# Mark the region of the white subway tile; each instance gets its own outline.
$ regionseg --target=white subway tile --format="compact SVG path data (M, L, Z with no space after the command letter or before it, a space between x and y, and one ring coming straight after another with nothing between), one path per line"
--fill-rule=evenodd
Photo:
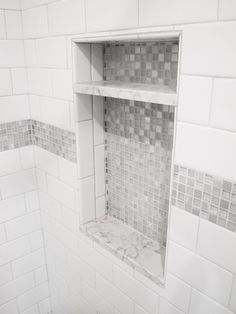
M77 139L78 145L77 143L78 164L78 174L79 178L87 177L88 176L94 174L94 167L93 146L93 131L92 120L87 120L89 121L84 121L77 124Z
M26 213L26 208L25 204L24 195L21 195L0 201L0 223L10 220L23 215Z
M74 255L71 254L68 259L68 266L73 273L80 277L82 281L89 285L91 287L95 287L95 270L85 262L79 258Z
M183 314L183 312L174 307L174 306L165 300L166 299L160 298L159 314Z
M12 270L14 278L18 277L24 274L34 270L45 264L45 260L44 249L40 249L30 254L16 260L12 262Z
M45 193L40 192L40 201L41 209L47 213L50 217L52 217L58 221L62 221L62 208L61 203L56 200L50 196Z
M34 190L36 191L31 191L26 193L25 196L26 207L28 212L32 211L39 210L40 207L39 200L38 190Z
M30 112L31 116L32 119L41 121L42 120L41 117L41 113L40 100L40 96L33 95L29 95Z
M131 299L121 292L113 285L104 279L99 275L97 273L96 278L96 289L100 295L102 295L105 300L106 300L114 305L121 313L125 314L129 313L133 313L133 303Z
M18 297L18 303L20 311L22 311L35 304L49 297L49 292L48 283L45 283L36 287L35 287L27 292L23 295Z
M40 97L41 115L41 121L58 127L61 128L69 130L71 129L70 120L70 107L69 102L52 98Z
M227 23L212 23L180 27L183 29L182 54L181 72L184 74L196 74L214 76L218 76L235 77L236 73L236 63L234 62L236 51L236 39L234 35L236 30L236 22L231 22ZM228 56L223 58L222 56Z
M135 272L135 277L150 289L163 298L167 300L177 308L185 313L187 313L190 300L191 292L191 287L182 280L178 278L172 274L168 272L167 271L165 282L165 286L163 287L157 285L148 279L138 272Z
M232 180L236 177L236 166L235 162L236 156L236 135L232 133L211 128L187 124L185 123L179 122L177 126L176 151L175 152L175 163L190 167L205 172Z
M94 130L94 145L104 144L104 110L103 97L95 96L93 96L93 112L94 118L93 116Z
M99 294L93 289L85 284L82 284L82 295L84 298L88 303L93 305L99 313L105 314L109 314L114 313L113 308L113 307L110 303L110 299L108 303L104 298L102 298L100 294Z
M13 94L27 94L28 90L27 79L27 74L26 69L22 68L16 68L18 69L13 69L11 70L12 76Z
M66 38L64 37L51 37L53 38L48 38L36 40L36 46L38 61L38 65L41 67L64 68L67 66L67 59L66 42Z
M30 241L31 250L33 251L39 249L43 247L44 245L43 235L41 230L37 230L39 231L32 232L29 237Z
M5 228L4 224L1 224L0 227L0 245L6 242L6 235Z
M53 3L48 6L49 24L49 29L51 34L67 34L80 33L85 31L85 14L84 1L80 0L64 0L59 2Z
M2 176L16 172L20 170L21 168L19 150L17 149L13 149L15 150L10 150L1 152L0 157L0 176Z
M11 95L12 93L11 75L11 73L9 69L0 69L0 95L2 96L7 95Z
M79 293L76 292L71 294L69 298L69 307L68 309L69 313L80 313L78 312L89 314L97 314L97 312L93 307L93 306L87 303L79 294Z
M11 266L10 268L10 263L7 264L0 267L0 286L5 284L9 282L13 279L12 277ZM1 309L0 312L1 314Z
M96 218L98 218L104 216L106 212L106 201L105 196L101 196L101 197L96 198Z
M52 70L53 90L53 94L55 97L67 100L73 100L72 80L72 71L70 70L65 70L59 69L57 70Z
M11 9L20 10L21 8L20 0L10 0L12 1L6 0L0 0L0 8L7 9Z
M72 210L67 207L63 206L62 207L62 222L65 227L74 233L77 234L79 229L79 217L78 213L73 212Z
M25 171L24 171L13 174L6 176L0 178L0 190L1 188L3 198L6 198L30 191L37 188L36 179L34 170L27 170Z
M181 245L194 251L195 251L196 247L198 234L199 218L196 216L183 210L177 208L173 206L172 205L171 212L170 237L173 241Z
M58 177L59 172L58 161L58 156L54 154L39 147L35 147L35 157L36 167L45 171L45 172Z
M21 40L1 40L0 43L0 68L19 67L23 67L25 66L24 57L24 52L23 41Z
M104 67L103 58L103 45L101 44L92 44L91 47L91 60L92 64L91 71L92 80L95 81L99 81L103 80L103 71Z
M95 182L96 198L105 194L105 150L104 145L94 146L95 165Z
M38 285L48 280L47 270L47 266L45 265L35 270L34 273L35 281L36 285Z
M20 313L18 311L17 303L16 299L13 300L7 303L2 306L0 306L0 314L16 314Z
M75 193L74 189L69 186L70 185L65 184L61 181L60 181L53 177L48 175L47 177L48 191L49 195L50 195L63 204L73 210L75 210Z
M4 12L3 10L0 10L0 39L5 39L6 37L5 21Z
M95 219L95 189L94 184L95 186L94 180L94 176L91 176L86 178L80 179L79 184L79 193L80 211L80 215L81 223L84 223Z
M20 157L21 163L23 169L29 169L35 167L34 153L34 149L33 145L28 145L30 146L27 146L19 148Z
M41 228L41 221L40 214L39 210L34 212L23 216L19 218L17 218L6 223L6 231L8 239L11 240L23 235L37 230Z
M23 10L34 7L39 6L45 4L46 4L57 1L58 0L21 0L21 5Z
M212 261L227 270L233 273L236 273L236 252L231 248L236 247L236 234L226 229L205 220L201 219L200 224L198 242L197 250L200 255Z
M0 122L3 123L22 120L31 118L30 117L30 115L28 99L26 95L19 95L17 96L1 97L0 108Z
M37 61L36 48L36 40L24 40L25 59L25 60L27 68L28 67L36 67L38 65Z
M170 241L169 247L168 258L168 270L193 287L224 305L227 305L229 300L230 290L232 282L232 274L214 264L209 261L174 243Z
M46 298L48 299L45 299L39 302L39 310L40 314L47 314L51 312L51 307L50 298Z
M77 165L74 163L63 158L59 157L58 156L59 168L59 176L62 181L72 186L72 187L76 187L77 181Z
M92 96L88 95L79 94L75 94L74 99L74 114L73 121L74 121L78 122L87 120L92 119Z
M189 314L200 314L198 313L205 314L213 313L216 314L229 314L233 313L231 312L224 307L214 301L206 296L197 291L198 290L193 289L192 292L191 301L190 305Z
M46 6L42 6L40 7L34 8L22 11L23 24L23 28L24 38L32 38L43 37L48 35L48 23L47 12L47 8Z
M178 112L178 119L182 121L191 122L207 125L209 121L212 87L212 80L211 78L195 76L182 75L180 79L179 103Z
M36 169L36 179L37 185L39 189L39 191L43 192L47 192L47 184L46 173L43 171L39 169Z
M86 16L87 30L90 31L106 30L115 29L119 29L137 27L138 25L138 0L132 0L128 1L122 0L118 2L114 0L104 0L97 2L92 1L94 0L87 0L86 3ZM102 16L106 16L106 18L99 18Z
M148 314L148 312L147 312L142 308L136 304L134 306L134 314Z
M112 281L112 264L111 260L106 257L105 255L101 254L91 246L86 243L87 242L83 241L79 242L78 251L79 257L94 269L94 270L110 281Z
M148 2L148 6L145 0L140 0L139 5L139 17L141 26L156 25L165 25L181 23L189 23L205 21L210 21L217 20L217 12L218 4L217 0L211 0L207 1L207 3L203 0L198 1L190 0L177 1L165 0L152 0Z
M217 127L233 131L236 131L235 121L236 111L235 105L236 99L236 79L219 79L214 79L214 85L212 102L211 115L211 120L210 118L211 125Z
M234 277L234 282L232 288L230 303L229 306L230 304L230 309L236 312L236 277Z
M7 38L10 39L22 39L22 25L21 12L19 11L5 11L6 25Z
M39 310L37 304L34 305L26 310L20 313L23 314L39 314Z
M31 273L12 281L9 283L1 287L0 288L0 303L1 305L10 300L17 297L18 296L28 290L34 287L34 281L32 273Z
M74 74L74 81L76 82L80 82L89 81L92 79L91 76L91 44L72 44L74 55L74 67L76 70Z
M30 93L43 96L52 96L52 79L51 70L47 69L34 69L30 68L28 71L29 92Z
M219 3L219 18L220 20L224 20L235 19L236 17L236 4L234 0L220 0Z
M114 266L113 271L113 278L115 286L117 286L120 290L126 294L138 304L151 314L155 314L157 312L159 300L158 296L149 289L147 288L136 280L128 275L124 272L119 269L118 267Z

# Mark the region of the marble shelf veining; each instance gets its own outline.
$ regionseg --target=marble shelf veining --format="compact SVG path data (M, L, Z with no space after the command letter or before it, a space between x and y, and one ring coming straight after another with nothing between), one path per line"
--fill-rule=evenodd
M81 225L81 231L93 240L101 245L136 270L156 283L163 285L164 272L163 267L164 262L163 255L163 250L159 244L141 233L133 229L119 220L111 216L106 216L103 217L85 224Z
M74 83L74 92L77 93L108 97L131 100L136 101L140 101L167 105L176 106L177 104L177 96L176 92L167 86L156 85L142 84L125 82L103 81L90 81L88 82Z

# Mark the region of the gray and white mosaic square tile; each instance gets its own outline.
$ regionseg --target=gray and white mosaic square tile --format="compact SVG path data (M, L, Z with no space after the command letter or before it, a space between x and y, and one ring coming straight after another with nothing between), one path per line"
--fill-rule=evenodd
M104 80L153 84L166 85L176 90L177 81L178 59L178 51L179 49L177 41L167 41L161 42L149 42L113 43L104 45Z
M169 106L107 98L105 102L105 153L107 213L121 220L154 240L158 240L161 245L165 246L166 240L169 199L171 168L172 152L174 128L174 108Z

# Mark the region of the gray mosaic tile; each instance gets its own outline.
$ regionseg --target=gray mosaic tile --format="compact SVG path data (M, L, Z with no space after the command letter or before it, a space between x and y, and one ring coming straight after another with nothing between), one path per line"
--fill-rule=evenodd
M121 220L154 240L158 240L164 247L166 243L167 223L168 215L172 151L174 127L174 108L169 106L107 98L104 105L105 117L105 141L106 189L107 213Z
M225 180L216 176L177 165L175 165L173 179L172 200L172 204L193 214L226 228L236 233L236 183Z
M176 90L177 80L178 56L178 41L167 41L163 42L159 42L117 43L112 43L104 45L104 80L135 82L136 83L143 83L165 85L170 87Z
M0 152L12 149L14 149L34 144L61 157L76 163L76 144L75 133L64 130L48 124L33 120L27 120L17 121L6 123L0 124Z

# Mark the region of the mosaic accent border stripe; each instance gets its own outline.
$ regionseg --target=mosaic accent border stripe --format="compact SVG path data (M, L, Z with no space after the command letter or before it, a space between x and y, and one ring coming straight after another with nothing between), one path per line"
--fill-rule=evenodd
M174 169L173 181L172 200L172 204L177 207L187 211L193 214L210 221L231 231L236 232L236 183L221 178L213 175L181 166L175 164Z
M27 120L17 121L6 123L0 124L0 152L4 151L18 148L30 145L36 145L46 150L59 156L72 162L76 162L76 140L75 133L66 130L44 123L34 120L29 119Z

